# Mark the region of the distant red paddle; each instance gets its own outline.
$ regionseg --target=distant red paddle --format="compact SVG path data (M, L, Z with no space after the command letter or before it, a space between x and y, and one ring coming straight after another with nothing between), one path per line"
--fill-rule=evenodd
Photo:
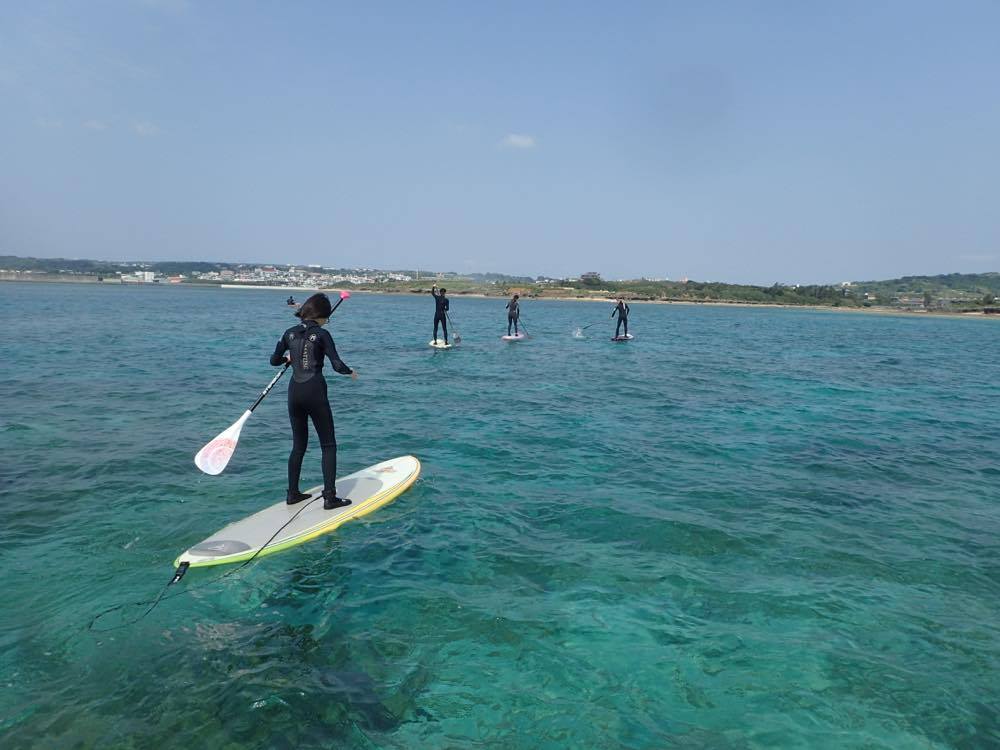
M256 400L241 416L237 421L210 441L196 454L194 461L197 467L206 474L213 475L218 475L226 468L236 449L243 426L257 407L273 388L288 368L286 363L260 394ZM331 311L331 315L350 294L348 291L340 291L340 298Z

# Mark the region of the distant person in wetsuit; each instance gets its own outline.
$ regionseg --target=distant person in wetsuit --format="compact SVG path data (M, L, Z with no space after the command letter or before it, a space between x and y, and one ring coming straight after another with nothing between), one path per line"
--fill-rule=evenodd
M296 304L294 300L293 296L289 296L286 302L287 305L292 306Z
M611 315L612 319L617 313L618 319L616 326L615 338L619 338L619 332L622 326L624 326L624 335L628 337L628 317L630 309L628 305L624 302L623 298L618 298L616 307L614 309Z
M433 341L436 342L438 337L438 329L439 323L443 329L443 332L445 344L448 344L447 314L450 308L449 300L446 297L446 289L442 287L439 291L435 283L432 288L431 292L436 304L433 328Z
M357 379L358 373L349 367L340 359L330 333L322 328L327 322L333 308L326 294L318 293L308 298L294 314L301 319L301 323L290 328L283 334L270 358L271 366L289 363L293 371L288 390L288 412L292 430L293 446L288 461L288 485L286 503L293 504L309 498L308 494L300 492L299 487L301 468L308 441L308 419L311 419L320 441L322 460L324 508L328 510L349 505L351 500L336 497L337 446L332 412L328 399L327 383L322 372L325 357L336 372Z
M508 331L507 335L510 336L511 330L511 326L513 325L515 335L519 335L518 329L519 313L519 294L514 294L511 300L507 303L506 307L508 314Z

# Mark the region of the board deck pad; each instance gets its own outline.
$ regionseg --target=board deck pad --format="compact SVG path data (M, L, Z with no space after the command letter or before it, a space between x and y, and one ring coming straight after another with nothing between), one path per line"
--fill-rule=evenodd
M516 335L505 335L501 336L501 339L507 341L519 341L527 338L526 334L520 333Z
M628 341L633 339L634 337L631 333L626 335L616 336L611 337L611 341Z
M451 343L446 343L441 339L429 341L429 346L436 348L443 349L447 349L451 348L455 345Z
M337 496L352 500L352 505L324 511L321 485L308 491L310 499L289 506L284 500L225 527L180 555L175 561L175 566L187 561L192 568L241 562L255 556L260 557L296 546L335 529L347 521L364 515L392 501L412 485L419 476L421 465L415 456L401 456L372 466L337 480ZM296 517L271 540L273 535L297 513Z

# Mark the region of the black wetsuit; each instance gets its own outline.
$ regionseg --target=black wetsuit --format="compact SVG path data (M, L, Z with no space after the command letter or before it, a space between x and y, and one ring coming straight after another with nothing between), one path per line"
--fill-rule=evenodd
M299 494L299 481L302 462L308 442L308 427L307 418L311 418L322 448L322 466L325 494L335 495L335 486L337 463L337 446L332 412L328 399L326 381L322 373L324 357L328 358L334 370L342 375L350 375L354 371L339 358L332 336L312 319L287 329L277 344L269 362L274 367L285 362L285 351L290 353L293 372L288 389L288 411L292 429L293 445L288 462L288 490L290 494Z
M628 336L628 324L629 306L623 302L619 302L613 312L611 318L618 314L618 320L616 326L615 338L619 337L619 332L622 326L624 326L624 332L625 336Z
M508 313L508 331L507 335L509 336L511 331L511 327L513 324L515 335L518 335L519 305L519 301L515 299L511 299L506 306Z
M433 329L433 340L436 341L438 337L438 328L439 324L442 326L445 343L448 344L447 312L450 308L449 301L444 294L438 293L432 290L432 294L435 300L436 306Z

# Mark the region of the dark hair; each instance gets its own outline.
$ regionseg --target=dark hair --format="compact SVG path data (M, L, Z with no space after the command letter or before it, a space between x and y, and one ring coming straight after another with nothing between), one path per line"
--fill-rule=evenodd
M442 287L441 289L440 287L440 292L442 295L446 293L446 289Z
M294 314L302 320L316 320L325 318L329 318L332 312L332 306L329 297L324 293L318 293L309 297Z

